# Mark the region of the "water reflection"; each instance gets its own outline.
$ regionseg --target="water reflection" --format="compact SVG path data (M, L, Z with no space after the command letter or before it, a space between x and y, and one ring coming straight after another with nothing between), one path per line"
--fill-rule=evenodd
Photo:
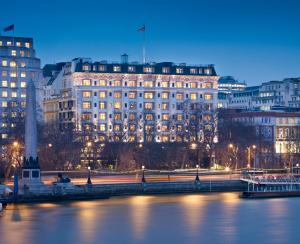
M40 243L44 244L53 243L157 243L201 243L223 243L252 243L256 240L266 243L298 243L300 233L297 228L298 222L300 199L241 200L236 193L223 193L221 194L202 194L163 196L139 196L116 198L106 200L77 202L56 204L44 204L9 206L0 217L0 243Z
M151 201L156 197L150 196L135 196L130 198L130 210L131 222L133 226L133 230L135 238L139 240L143 238L144 238L145 233L147 226L149 222L150 209L151 209L149 205L150 205Z
M194 234L202 228L202 222L203 216L205 213L204 209L206 204L205 197L204 195L187 195L181 197L181 202L183 206L183 208L184 220L187 226L187 230L190 234Z

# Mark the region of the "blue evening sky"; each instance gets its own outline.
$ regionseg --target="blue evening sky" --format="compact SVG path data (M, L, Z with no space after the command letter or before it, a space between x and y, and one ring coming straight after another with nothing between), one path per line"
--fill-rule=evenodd
M184 62L192 64L215 64L218 75L233 75L241 81L245 80L251 86L265 81L282 79L286 77L300 77L300 0L168 0L104 0L17 0L9 1L0 1L0 27L14 23L16 27L15 32L17 36L29 36L34 38L37 54L42 60L43 64L69 60L75 57L90 57L94 60L101 60L118 61L122 53L128 53L130 61L142 61L142 34L136 31L142 24L146 24L147 54L147 60L157 62L161 61Z

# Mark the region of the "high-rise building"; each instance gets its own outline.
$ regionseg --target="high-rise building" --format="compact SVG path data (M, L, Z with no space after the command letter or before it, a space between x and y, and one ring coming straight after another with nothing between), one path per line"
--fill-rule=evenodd
M246 87L246 83L244 82L240 82L237 80L232 76L222 76L218 81L218 108L227 108L229 105L229 98L231 93L238 91L243 91Z
M0 36L0 119L1 123L0 126L1 139L5 139L9 138L9 134L10 128L16 126L16 122L20 121L20 116L24 116L26 95L26 85L29 80L33 80L35 82L37 90L37 96L38 114L41 119L42 115L41 109L42 107L42 87L40 83L42 79L42 75L40 67L40 60L36 56L32 38L5 36Z
M94 62L89 59L78 58L66 63L63 66L47 66L48 70L52 71L52 77L47 78L48 83L45 89L44 110L44 118L46 123L58 119L61 125L65 127L72 126L78 131L82 132L87 140L134 142L143 142L147 141L162 142L203 141L206 134L212 135L211 131L216 130L214 113L217 106L218 77L213 65L206 65L192 66L184 64L176 65L170 62L141 64L137 63L128 63L128 58L124 59L122 63Z

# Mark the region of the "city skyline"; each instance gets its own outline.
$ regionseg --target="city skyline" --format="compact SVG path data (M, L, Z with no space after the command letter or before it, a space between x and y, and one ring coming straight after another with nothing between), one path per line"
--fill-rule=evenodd
M128 3L118 1L113 3L99 3L92 1L83 6L66 1L62 3L53 0L45 12L43 4L37 1L31 0L30 4L19 1L12 3L6 2L4 6L8 11L2 12L1 27L11 24L15 24L15 36L30 36L34 37L37 53L43 64L68 61L76 57L86 57L98 60L119 61L121 54L125 53L129 54L129 61L142 61L142 34L136 31L145 23L146 32L147 61L159 62L164 61L182 62L200 64L215 64L218 75L232 75L241 81L245 81L250 85L255 85L267 81L299 76L297 63L300 52L300 36L294 31L299 25L296 12L300 5L295 1L286 1L283 6L280 1L275 0L270 2L252 1L245 1L241 7L238 1L218 1L213 6L207 1L187 1L184 5L177 1L159 3L155 1L148 5L140 4L136 1ZM29 15L30 6L35 6L35 11ZM115 11L104 11L111 8ZM15 14L11 15L12 10Z

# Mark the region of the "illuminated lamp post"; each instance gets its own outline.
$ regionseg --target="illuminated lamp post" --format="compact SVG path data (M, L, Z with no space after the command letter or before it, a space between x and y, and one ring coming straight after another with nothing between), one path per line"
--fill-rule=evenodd
M195 181L199 182L200 181L199 176L199 166L197 163L196 167L197 171L196 172L196 176Z
M142 183L144 183L146 182L144 171L145 171L145 167L143 164L142 169L142 181L141 179Z
M92 167L88 166L88 175L87 184L90 185L92 184L91 179L91 168Z

